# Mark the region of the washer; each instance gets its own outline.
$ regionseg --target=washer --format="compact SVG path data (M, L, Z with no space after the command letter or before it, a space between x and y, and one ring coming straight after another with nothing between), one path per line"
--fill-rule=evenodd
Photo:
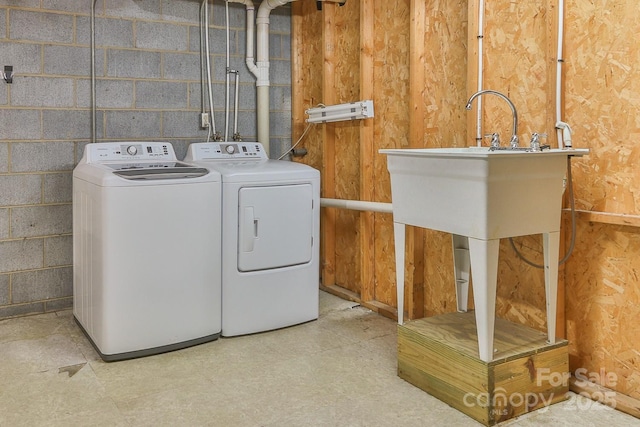
M219 337L221 329L221 181L220 174L205 168L178 162L171 144L158 142L89 143L85 148L83 157L73 172L73 207L74 317L104 361L121 360L169 351L213 340Z
M252 142L235 143L193 143L189 146L185 160L218 171L222 177L222 335L227 337L271 330L318 319L319 276L319 242L320 174L316 169L299 163L269 159L260 143Z

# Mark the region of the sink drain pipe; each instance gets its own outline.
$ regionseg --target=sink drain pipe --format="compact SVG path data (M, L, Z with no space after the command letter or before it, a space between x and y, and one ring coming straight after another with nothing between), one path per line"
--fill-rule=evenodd
M378 202L364 201L343 199L325 198L320 198L320 207L327 207L351 210L385 213L393 213L392 207L392 203Z

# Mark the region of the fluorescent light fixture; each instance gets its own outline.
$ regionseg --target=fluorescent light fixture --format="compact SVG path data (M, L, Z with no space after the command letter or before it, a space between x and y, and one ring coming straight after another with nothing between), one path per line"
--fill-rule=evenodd
M355 102L329 106L314 107L305 111L305 113L310 116L306 121L309 123L321 123L370 118L374 117L374 109L372 100L364 100Z

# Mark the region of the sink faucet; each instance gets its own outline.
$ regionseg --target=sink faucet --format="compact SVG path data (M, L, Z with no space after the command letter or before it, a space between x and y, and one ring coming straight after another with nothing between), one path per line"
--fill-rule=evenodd
M512 101L508 97L502 93L494 90L482 90L473 94L469 99L465 107L467 111L472 109L472 102L478 97L485 94L492 94L497 96L503 99L507 102L511 109L513 116L513 124L512 135L510 141L510 148L517 148L519 145L519 140L517 134L518 121L516 108Z

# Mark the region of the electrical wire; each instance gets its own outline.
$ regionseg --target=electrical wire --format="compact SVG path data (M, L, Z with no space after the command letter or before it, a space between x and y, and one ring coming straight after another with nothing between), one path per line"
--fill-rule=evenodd
M571 168L571 156L567 156L567 185L570 204L571 216L571 238L570 245L564 257L560 260L558 265L563 265L571 255L575 247L576 231L576 213ZM509 238L509 241L513 249L518 257L527 264L533 267L543 269L544 265L537 264L524 257L516 247L513 238Z
M296 147L302 140L310 128L312 124L313 123L308 123L306 127L301 135L294 145L291 146L291 148L281 155L278 159L278 160L282 160L285 156L292 152Z

